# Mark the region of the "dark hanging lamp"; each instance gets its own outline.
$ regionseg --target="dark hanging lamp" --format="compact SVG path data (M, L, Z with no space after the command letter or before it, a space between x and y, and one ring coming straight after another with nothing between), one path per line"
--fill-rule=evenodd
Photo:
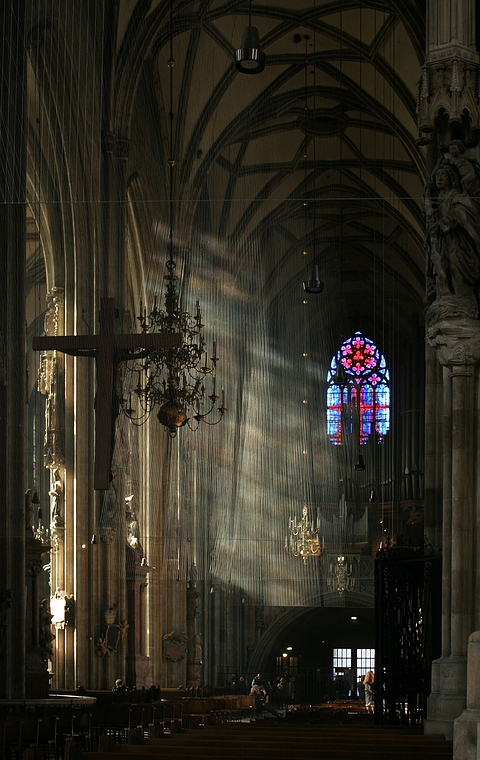
M355 471L364 471L365 469L365 463L362 454L359 454L358 458L354 466Z
M309 279L303 282L303 287L304 291L310 294L318 294L322 292L324 285L320 278L319 273L319 269L316 263L313 268Z
M236 50L235 57L235 64L238 71L245 74L256 74L262 72L265 65L266 57L260 47L260 43L259 32L257 28L251 25L251 0L249 6L249 24L243 31L240 48Z

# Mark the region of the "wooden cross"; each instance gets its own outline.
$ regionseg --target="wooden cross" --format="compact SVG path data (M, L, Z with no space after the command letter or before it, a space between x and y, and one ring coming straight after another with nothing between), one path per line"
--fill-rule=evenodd
M94 481L94 490L107 490L111 480L111 467L114 443L114 425L119 410L115 408L115 396L114 389L116 368L123 362L135 357L135 351L150 352L160 348L172 348L181 346L183 336L179 333L148 333L122 335L113 333L115 316L114 299L105 298L101 300L99 317L100 325L99 335L33 337L33 350L45 351L54 350L75 356L88 356L96 358L97 368L97 390L95 406L95 433L96 439Z

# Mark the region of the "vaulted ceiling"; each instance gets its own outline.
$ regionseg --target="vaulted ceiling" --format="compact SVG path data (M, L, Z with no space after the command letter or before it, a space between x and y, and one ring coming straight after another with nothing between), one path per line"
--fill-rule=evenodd
M425 19L423 3L406 0L304 0L251 3L251 24L257 26L267 63L263 73L250 76L235 71L235 50L240 44L243 27L248 25L248 3L237 1L131 2L120 3L113 120L132 140L132 153L146 172L144 146L136 145L135 134L142 134L151 145L146 123L159 135L157 181L149 185L154 198L164 194L170 125L170 38L175 65L172 78L173 150L176 163L173 195L182 205L176 219L184 228L190 225L235 250L238 269L248 265L248 252L253 244L262 246L262 296L268 301L276 298L294 279L300 283L313 262L317 263L327 287L340 287L350 318L375 322L391 308L408 320L413 312L420 312L424 285L421 200L425 165L423 150L416 144L416 85L423 60Z

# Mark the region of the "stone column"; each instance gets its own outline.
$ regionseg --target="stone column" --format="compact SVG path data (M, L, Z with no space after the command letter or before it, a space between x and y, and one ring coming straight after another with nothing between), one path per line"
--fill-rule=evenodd
M27 130L25 114L26 74L25 0L4 0L0 5L0 26L4 43L0 57L0 65L3 73L0 85L0 111L2 115L2 148L0 154L0 258L3 267L0 290L0 537L2 544L0 555L0 598L2 606L2 640L0 644L0 696L4 698L25 698L25 553L24 504L25 478L24 465L25 411L25 267L26 189L26 142Z
M478 760L480 745L480 734L479 730L480 720L480 681L479 677L480 669L480 631L476 631L469 636L468 651L468 664L466 708L460 717L455 720L453 737L454 743L454 760Z
M200 634L196 632L196 617L198 613L197 604L197 600L200 595L197 589L195 573L191 572L187 587L187 609L186 611L188 648L187 671L187 686L197 687L199 683L199 670L202 665L202 643Z
M425 733L442 733L450 739L453 735L453 722L464 710L466 702L466 659L468 638L475 625L475 535L476 515L475 468L474 455L476 442L474 432L475 366L480 358L480 323L471 301L452 295L436 299L427 313L427 341L437 353L437 357L444 370L443 429L443 590L442 657L432 665L432 692L428 701L428 718L424 725Z
M142 559L140 552L131 547L127 547L126 577L127 591L127 605L129 626L127 639L128 643L128 652L126 656L126 682L128 686L139 689L143 687L150 688L152 683L149 657L145 655L143 648L144 642L144 630L142 600L142 596L147 584L147 576L151 569Z
M26 618L25 622L26 634L26 674L25 697L29 699L48 699L50 674L47 669L47 662L51 654L51 642L54 637L51 631L51 617L49 609L49 600L45 600L45 604L41 603L39 592L39 576L42 569L42 555L50 550L50 546L44 545L34 537L27 525L26 546Z

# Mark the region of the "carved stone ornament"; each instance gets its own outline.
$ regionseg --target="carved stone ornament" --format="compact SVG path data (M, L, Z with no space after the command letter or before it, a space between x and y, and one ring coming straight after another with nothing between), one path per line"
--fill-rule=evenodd
M458 297L453 295L444 297L433 302L426 312L425 317L427 328L446 320L478 320L478 309L475 297L466 298Z
M97 648L97 656L102 657L110 656L112 652L116 652L119 642L123 640L127 634L129 626L128 622L124 620L117 624L114 622L117 614L117 604L114 604L105 610L105 620L106 626L101 636L97 638L96 646Z
M183 633L179 634L172 632L163 636L163 654L164 658L172 662L176 662L186 657L187 653L187 644L188 640L187 635Z
M436 351L438 360L442 366L453 367L457 366L474 365L480 360L480 321L466 318L464 319L447 319L431 324L427 331L427 342Z
M427 144L441 114L446 114L447 120L444 138L448 139L456 125L462 121L462 115L468 112L469 120L464 119L469 137L480 128L480 117L476 87L479 60L478 53L472 51L465 45L451 43L430 51L426 62L422 69L422 74L418 87L417 105L418 127L418 143Z
M103 526L105 527L100 527L100 537L101 541L107 544L112 544L115 538L116 532L114 528L107 527Z

